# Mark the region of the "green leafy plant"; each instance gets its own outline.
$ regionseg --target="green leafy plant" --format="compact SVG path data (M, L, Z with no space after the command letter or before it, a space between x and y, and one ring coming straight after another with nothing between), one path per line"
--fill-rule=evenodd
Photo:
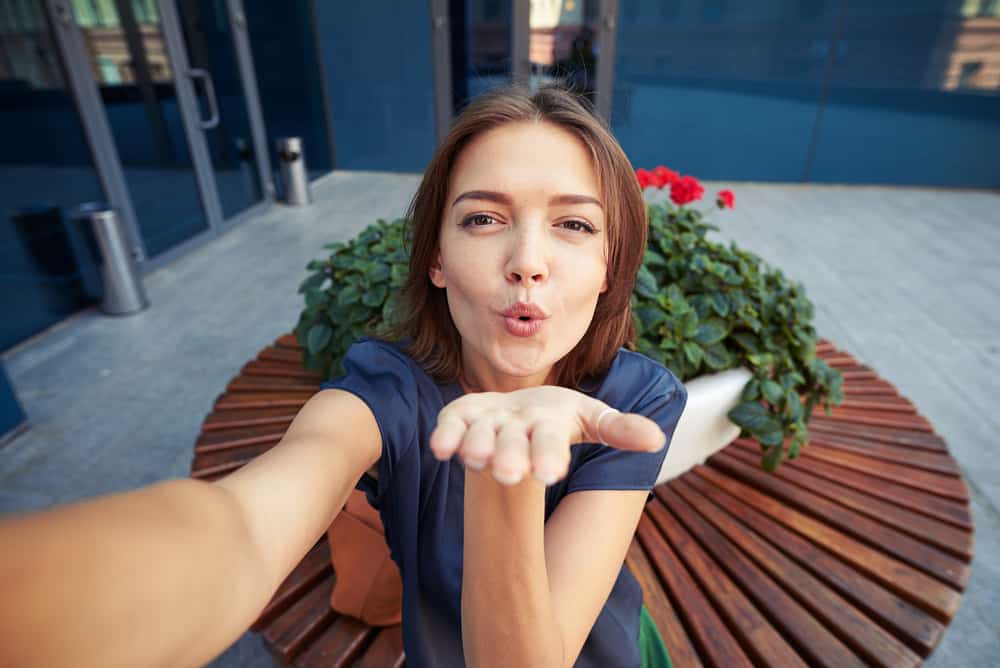
M648 202L649 236L643 265L639 272L632 304L639 330L638 351L663 363L683 380L735 367L745 367L754 375L744 388L740 403L729 412L729 418L762 446L762 467L773 471L784 458L795 458L809 439L807 424L815 405L823 405L826 411L842 401L842 374L816 356L817 335L812 325L813 307L802 285L788 280L780 270L770 268L756 255L731 243L727 246L708 239L708 232L720 229L706 222L704 213L688 205L701 199L704 190L695 177L682 176L662 166L651 171L637 169L637 177L643 189L670 187L670 200ZM721 191L716 198L717 209L733 208L735 196L729 191Z
M807 424L814 406L823 405L827 411L842 400L842 375L816 356L817 335L812 325L813 309L802 285L791 281L750 252L709 240L708 232L719 228L706 222L703 213L687 205L702 198L703 190L697 180L660 167L652 172L636 170L643 187L671 187L671 201L648 202L649 240L631 302L639 333L637 350L667 366L682 380L735 367L746 367L754 375L743 390L741 401L729 414L730 419L762 446L762 467L774 470L784 458L794 458L809 440ZM326 244L330 256L307 264L309 275L298 288L306 303L294 331L304 349L304 365L327 378L344 373L340 360L357 337L383 333L393 324L398 293L408 274L408 256L405 248L406 220L379 220L349 242ZM733 207L733 194L723 190L715 200L719 209Z
M311 261L306 267L310 274L300 285L298 292L305 295L305 305L295 329L297 340L304 350L304 363L307 368L319 372L324 379L344 373L340 361L352 343L362 336L383 333L392 325L399 292L407 277L409 256L404 247L405 219L389 222L380 219L347 243L334 243L323 246L331 252L328 259Z

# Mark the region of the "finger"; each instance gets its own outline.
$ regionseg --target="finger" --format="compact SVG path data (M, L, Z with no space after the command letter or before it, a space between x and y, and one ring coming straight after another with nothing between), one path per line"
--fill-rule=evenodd
M588 426L588 431L609 446L618 449L645 452L652 452L660 450L666 444L666 437L658 425L647 417L633 413L605 412L604 408L597 408L591 416L593 428Z
M501 424L496 439L496 447L493 457L492 464L493 476L499 482L509 485L518 484L531 469L530 454L530 443L528 437L528 425L520 420L509 420Z
M570 460L571 424L562 424L556 421L542 421L532 427L530 439L530 446L533 471L536 478L546 484L550 485L566 476Z
M466 465L477 470L484 468L489 462L494 452L496 435L496 421L494 416L481 416L469 425L459 449L462 458Z
M457 451L465 435L467 428L466 422L457 415L453 413L442 412L439 416L437 425L430 438L430 447L436 458L440 460L447 460Z

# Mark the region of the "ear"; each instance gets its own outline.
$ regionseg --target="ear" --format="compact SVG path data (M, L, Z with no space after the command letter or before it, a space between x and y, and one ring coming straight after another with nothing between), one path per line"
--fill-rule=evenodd
M606 273L603 280L602 285L600 289L599 294L601 294L605 293L608 289L608 284L607 273Z
M440 253L438 253L431 265L428 272L432 284L439 288L446 288L446 281L443 272Z

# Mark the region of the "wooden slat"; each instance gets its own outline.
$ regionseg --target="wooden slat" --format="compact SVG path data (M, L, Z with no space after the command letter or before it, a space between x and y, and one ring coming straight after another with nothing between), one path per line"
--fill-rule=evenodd
M907 466L886 462L849 452L826 448L817 447L809 452L809 456L841 467L857 471L943 497L965 503L969 501L967 488L961 478L915 469Z
M705 521L669 486L660 486L656 495L685 529L699 542L701 548L734 580L781 635L810 666L839 667L860 667L865 664L843 643L833 635L720 532Z
M284 429L275 431L272 427L255 435L249 430L234 430L236 433L223 431L212 432L198 439L195 449L195 454L205 454L218 451L235 449L246 446L261 445L273 445L278 443L285 433Z
M683 481L697 490L744 524L765 538L774 547L806 569L902 640L922 656L927 656L939 641L945 627L942 623L914 605L881 586L853 568L848 562L841 560L747 503L740 496L739 485L735 486L736 494L714 483L712 478L721 475L706 467L698 467L693 474L684 476Z
M277 339L275 345L288 348L301 350L301 348L294 333L287 333Z
M258 444L231 449L214 451L209 453L196 455L192 464L192 470L197 471L211 469L236 462L248 462L270 449L274 444Z
M783 503L760 492L751 486L725 475L714 466L696 468L697 474L707 478L716 485L742 498L745 502L849 562L855 569L868 575L900 595L944 621L950 620L957 610L961 594L935 578L905 564L835 529L820 521L788 507Z
M316 372L299 367L294 367L290 365L280 365L268 362L257 361L255 360L244 365L241 373L253 376L267 376L300 378L315 381L317 387L320 383L320 376Z
M821 461L811 456L807 448L803 455L794 460L784 462L781 467L807 471L812 476L820 477L844 488L853 489L878 498L889 501L908 510L936 519L966 531L971 531L973 526L968 507L959 502L921 491L853 470L844 468ZM753 443L748 449L752 452L758 452L760 447ZM745 441L737 440L732 446L742 448Z
M665 586L665 590L671 601L679 602L675 609L683 621L689 636L695 644L704 663L715 668L749 668L753 665L738 641L733 636L715 610L692 579L686 568L654 525L648 513L644 512L638 525L637 536L654 569Z
M282 398L279 393L271 397L255 397L247 395L230 394L220 398L215 405L215 410L223 410L228 408L243 409L266 408L288 408L297 411L305 404L307 398Z
M869 441L942 452L948 452L944 442L939 435L881 427L858 425L853 425L848 423L828 421L822 417L815 415L809 423L810 432L823 432L823 433L863 439Z
M244 375L233 379L227 387L227 392L244 391L278 391L291 390L316 392L319 388L317 384L309 380L298 378L285 378L274 376L256 376Z
M712 601L714 607L725 620L747 654L758 664L781 666L807 666L803 660L771 625L726 574L692 538L688 532L669 513L661 501L653 499L646 506L646 511L687 567L689 571Z
M873 426L909 430L927 433L933 433L933 429L928 422L915 422L894 417L883 417L871 416L865 413L851 414L845 411L834 409L831 415L827 416L820 407L816 407L813 414L825 420L850 424Z
M282 347L272 346L261 351L258 355L257 359L263 361L271 361L290 364L301 367L303 360L303 352L300 350L286 348Z
M324 536L306 555L280 585L251 628L256 632L268 624L277 615L288 608L292 603L314 587L324 577L332 574L331 557L328 542Z
M381 629L373 642L359 661L355 663L354 668L402 668L405 664L405 658L403 646L402 631L401 624Z
M781 479L823 497L828 500L900 531L919 541L926 542L966 563L971 562L972 550L970 533L873 497L812 475L800 467L781 467ZM740 440L725 450L725 454L735 457L752 467L757 467L759 459L754 443ZM864 533L864 527L858 527L858 531ZM800 460L808 458L808 454Z
M287 405L292 402L302 405L317 392L310 390L306 391L253 392L231 392L221 396L215 406L224 405L238 407L249 404L257 405L268 401L281 402L277 405Z
M290 424L297 412L291 408L276 407L267 409L225 408L211 412L206 418L202 425L202 433L223 429L269 424L273 425L282 423Z
M828 434L820 431L811 431L809 443L821 446L836 448L874 458L953 476L959 476L961 472L956 462L944 452L922 450L903 445L891 445L843 435Z
M299 653L313 640L331 625L336 616L330 606L330 596L334 582L333 575L328 575L263 629L262 634L274 652L286 662L292 662Z
M309 668L313 666L323 666L329 668L347 668L362 654L366 645L373 637L377 630L358 620L347 616L338 616L332 624L309 645L295 661L294 665L300 668Z
M712 502L685 479L679 479L668 485L669 490L679 495L694 509L732 542L737 545L816 617L818 622L828 628L860 656L871 664L885 668L893 668L919 665L920 657L899 640L819 580L769 544L763 537L737 521Z
M820 521L905 563L934 577L956 589L963 590L971 571L968 564L923 542L810 491L790 483L787 479L787 472L780 471L776 474L765 473L755 462L749 465L738 457L733 450L729 449L711 458L711 463L733 477L748 483L757 490Z
M702 663L680 620L675 613L651 565L637 539L632 540L627 554L626 564L638 582L643 592L643 601L667 648L673 664L692 668L701 668Z

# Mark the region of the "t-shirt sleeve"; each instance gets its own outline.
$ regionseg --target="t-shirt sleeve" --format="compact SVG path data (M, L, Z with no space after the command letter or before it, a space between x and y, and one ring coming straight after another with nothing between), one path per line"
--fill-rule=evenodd
M352 345L343 359L345 375L322 384L321 389L340 389L356 395L369 407L375 417L382 439L382 453L377 466L378 480L365 472L355 487L364 492L370 504L379 510L404 451L415 442L417 420L416 383L410 363L402 353L389 344L375 340L363 340Z
M573 446L581 449L579 460L569 477L566 493L587 490L651 490L654 484L670 445L675 428L686 403L687 395L685 387L667 369L662 369L641 394L639 400L627 411L647 416L658 424L666 437L666 444L661 450L652 453L621 450L599 444L588 444Z

